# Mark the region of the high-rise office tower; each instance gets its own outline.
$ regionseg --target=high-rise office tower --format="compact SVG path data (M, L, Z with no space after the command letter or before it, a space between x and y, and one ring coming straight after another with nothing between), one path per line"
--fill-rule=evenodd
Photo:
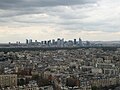
M52 45L55 45L55 39L52 40Z
M47 43L47 41L44 41L45 46Z
M48 41L48 46L52 45L51 44L51 40Z
M69 47L72 47L74 44L75 43L71 40L70 39L67 43Z
M76 39L74 39L74 45L78 44L77 43Z
M57 47L61 47L61 39L59 37L57 40Z
M61 47L64 47L64 37L61 41Z
M88 41L86 41L86 46L90 46L90 42Z
M57 41L57 47L64 47L64 38L62 39L58 38Z
M32 39L29 39L29 44L32 44Z
M79 46L83 46L82 41L81 37L80 39L79 37Z
M26 44L29 44L29 42L27 38L26 40Z
M37 43L37 40L35 40L35 43Z
M42 46L44 43L44 41L41 41Z
M36 39L35 42L36 46L38 43L38 41Z

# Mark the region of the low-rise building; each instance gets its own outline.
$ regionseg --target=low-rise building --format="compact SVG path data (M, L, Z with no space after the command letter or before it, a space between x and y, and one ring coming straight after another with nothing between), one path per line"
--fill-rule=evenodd
M0 75L0 86L3 87L7 87L5 86L10 87L17 86L17 75L13 74L9 74L11 75Z

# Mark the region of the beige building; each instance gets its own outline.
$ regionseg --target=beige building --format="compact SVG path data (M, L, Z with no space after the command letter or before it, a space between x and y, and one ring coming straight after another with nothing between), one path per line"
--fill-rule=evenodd
M119 79L115 77L111 78L98 79L91 80L91 84L92 86L101 87L101 86L104 87L106 86L115 85L119 83L118 79L119 81Z
M10 87L17 86L17 75L13 74L9 74L11 75L0 75L0 86L3 87L7 86Z

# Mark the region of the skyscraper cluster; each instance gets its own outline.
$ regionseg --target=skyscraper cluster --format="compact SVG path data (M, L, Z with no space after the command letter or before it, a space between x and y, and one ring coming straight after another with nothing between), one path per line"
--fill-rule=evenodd
M64 40L64 38L60 39L62 38L57 38L57 40L54 39L50 40L39 41L37 40L33 41L32 39L26 39L26 44L30 46L36 45L35 46L49 47L78 47L76 46L80 47L81 46L82 48L83 44L82 40L80 37L77 41L77 39L71 40Z

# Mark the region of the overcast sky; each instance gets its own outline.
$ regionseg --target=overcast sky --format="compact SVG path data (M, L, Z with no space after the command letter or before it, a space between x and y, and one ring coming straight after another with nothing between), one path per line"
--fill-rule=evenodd
M57 37L68 39L72 39L81 37L84 40L120 40L120 0L0 0L0 42L7 42L11 41L12 42L19 41L24 42L26 38L30 38L40 40L48 40L54 38L59 38Z

